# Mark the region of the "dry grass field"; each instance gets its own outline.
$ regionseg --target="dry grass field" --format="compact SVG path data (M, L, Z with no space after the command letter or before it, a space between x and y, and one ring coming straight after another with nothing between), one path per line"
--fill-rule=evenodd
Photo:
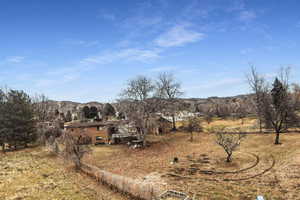
M241 145L238 151L234 153L232 163L225 163L226 156L222 148L215 144L215 135L208 133L199 133L195 134L195 142L189 142L189 134L178 132L163 136L149 136L149 139L151 147L144 149L130 149L125 146L97 146L93 148L93 153L85 158L87 161L103 169L126 176L143 179L161 184L166 188L173 189L184 192L199 199L254 199L258 195L262 195L267 199L300 199L300 134L295 133L281 134L281 145L274 145L274 134L252 134L248 135ZM174 157L179 157L179 163L175 164L170 163Z
M5 154L0 154L0 199L3 200L121 200L128 199L103 186L99 186L90 178L75 172L75 171L65 163L46 152L41 148L34 148L13 152L9 152Z
M300 134L296 133L281 134L281 145L274 145L274 134L249 134L242 143L238 151L234 153L232 163L225 163L226 155L222 148L216 145L214 133L194 133L194 142L189 142L189 133L179 132L160 136L147 136L150 146L144 149L131 149L124 145L101 145L92 147L93 151L85 157L84 161L97 166L102 169L118 174L157 184L166 189L171 189L187 193L196 199L229 199L233 200L244 199L254 199L258 195L262 195L267 199L300 199ZM23 199L30 200L40 199L59 200L79 200L83 199L92 200L114 200L131 199L96 183L93 179L75 171L68 164L38 147L4 154L0 154L0 200L19 200ZM217 120L208 125L203 125L207 128L217 126L238 127L242 121L232 120ZM253 127L254 120L246 120L242 127ZM180 161L175 164L170 163L175 156Z

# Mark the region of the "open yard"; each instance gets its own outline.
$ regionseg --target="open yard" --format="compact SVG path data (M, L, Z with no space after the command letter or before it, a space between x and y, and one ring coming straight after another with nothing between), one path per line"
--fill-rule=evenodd
M226 155L222 148L215 143L215 134L207 133L194 133L194 142L189 142L189 133L178 132L160 136L149 135L148 139L150 146L144 149L131 149L124 145L104 145L92 146L92 153L86 155L84 161L97 166L102 169L125 176L156 184L164 189L171 189L187 193L192 197L199 200L212 199L254 199L258 195L262 195L267 199L300 199L300 133L281 134L281 145L273 145L275 134L248 134L237 151L233 155L232 163L225 163ZM130 199L102 185L98 185L94 180L81 173L77 173L69 164L50 154L42 148L38 147L14 152L8 152L0 156L0 199L9 200L33 199L50 200L56 199L73 200L80 199L95 200L115 200ZM226 126L237 126L241 122L226 120ZM243 125L251 128L253 121L247 120ZM215 121L208 126L225 125L221 122ZM171 163L175 157L179 159L178 163Z
M93 148L93 153L85 158L89 162L103 169L126 176L147 180L159 184L167 188L189 193L190 196L195 196L201 199L254 199L258 195L262 195L267 199L300 199L300 134L295 133L281 134L281 145L274 145L274 134L249 134L242 143L238 151L234 153L232 163L225 163L226 156L222 148L215 144L215 138L214 134L205 133L195 134L195 142L188 142L189 134L185 133L172 133L164 136L149 136L151 147L142 150L136 149L129 149L125 146L97 146ZM179 157L179 163L175 164L170 163L174 157Z
M3 200L124 200L125 198L103 186L98 185L90 178L75 172L67 163L65 163L46 152L41 148L34 148L13 152L9 152L5 154L0 154L0 199Z

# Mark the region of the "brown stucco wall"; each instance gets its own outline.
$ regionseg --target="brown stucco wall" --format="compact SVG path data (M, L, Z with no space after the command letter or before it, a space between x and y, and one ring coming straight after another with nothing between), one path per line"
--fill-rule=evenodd
M107 143L108 139L107 128L105 127L101 127L100 125L100 130L97 130L97 127L93 127L77 128L67 128L67 130L71 132L72 135L77 136L79 137L80 135L84 137L85 136L87 136L91 138L92 140L92 144L95 144L96 140L96 136L98 136L102 137Z

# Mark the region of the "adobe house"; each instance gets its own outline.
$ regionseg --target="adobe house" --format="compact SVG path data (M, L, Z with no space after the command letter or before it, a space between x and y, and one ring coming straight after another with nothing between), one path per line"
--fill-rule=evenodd
M67 123L63 126L66 131L70 131L71 134L75 136L80 137L83 139L82 143L88 144L89 143L93 144L102 143L108 143L112 134L116 131L117 124L114 122L90 122L80 123L76 122L78 123Z
M150 134L159 135L165 134L171 132L173 125L171 121L161 116L157 116L149 119L148 125L149 131Z

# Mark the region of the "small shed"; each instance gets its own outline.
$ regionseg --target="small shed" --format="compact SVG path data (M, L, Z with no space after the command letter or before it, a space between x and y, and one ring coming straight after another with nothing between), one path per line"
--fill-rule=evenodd
M148 125L149 131L150 134L159 135L165 134L171 132L172 128L172 122L166 118L165 118L161 116L157 116L149 119Z

